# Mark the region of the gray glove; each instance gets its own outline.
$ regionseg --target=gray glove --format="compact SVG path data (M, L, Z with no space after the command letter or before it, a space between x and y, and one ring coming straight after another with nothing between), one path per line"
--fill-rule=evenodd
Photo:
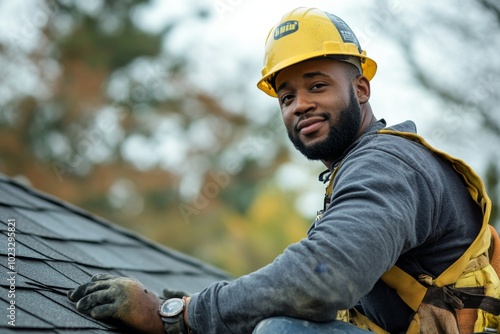
M120 277L108 274L95 274L89 282L81 285L75 289L68 291L67 295L70 300L76 303L77 310L96 319L115 319L120 321L129 326L144 332L154 332L163 327L158 312L160 300L154 292L148 290L138 281L134 279L126 277ZM159 321L152 321L156 318Z
M173 290L165 288L164 290L163 288L163 295L164 299L177 298L189 297L190 295L190 294L184 291L178 290Z

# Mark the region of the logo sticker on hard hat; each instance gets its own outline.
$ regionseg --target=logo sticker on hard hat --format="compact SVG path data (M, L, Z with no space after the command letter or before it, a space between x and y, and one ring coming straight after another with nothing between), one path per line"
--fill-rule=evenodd
M274 39L277 40L287 35L291 34L295 32L299 29L299 26L298 21L294 20L289 20L291 21L286 21L281 24L275 29L274 34Z
M340 18L330 13L325 12L325 13L336 27L340 34L344 43L352 43L356 45L361 54L362 50L359 42L357 38L349 26Z

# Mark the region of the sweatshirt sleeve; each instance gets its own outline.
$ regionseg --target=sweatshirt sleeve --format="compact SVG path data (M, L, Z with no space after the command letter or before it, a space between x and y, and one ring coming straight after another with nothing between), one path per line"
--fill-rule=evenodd
M346 159L335 179L333 200L321 220L309 231L307 238L289 246L275 261L259 270L230 282L217 282L193 296L189 305L189 323L195 333L250 333L259 321L272 316L289 316L315 321L330 321L335 319L337 310L349 308L370 291L382 274L394 265L401 253L423 241L430 232L431 227L424 224L415 224L417 215L424 215L418 221L431 221L433 198L425 178L408 164L393 154L378 150L365 149Z

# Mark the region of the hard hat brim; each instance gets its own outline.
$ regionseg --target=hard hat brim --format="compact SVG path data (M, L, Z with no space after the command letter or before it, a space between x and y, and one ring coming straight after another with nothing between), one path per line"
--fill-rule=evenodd
M275 87L273 87L272 79L282 70L286 68L302 62L313 59L322 57L335 56L349 56L349 54L324 54L322 51L317 53L312 53L306 56L302 55L295 57L289 58L275 66L270 71L262 70L268 72L266 76L265 76L257 83L257 87L268 95L272 97L277 97L277 92L275 91ZM364 75L369 81L374 77L377 70L377 65L375 61L368 57L364 55L355 54L351 54L351 56L359 57L361 60L362 75Z

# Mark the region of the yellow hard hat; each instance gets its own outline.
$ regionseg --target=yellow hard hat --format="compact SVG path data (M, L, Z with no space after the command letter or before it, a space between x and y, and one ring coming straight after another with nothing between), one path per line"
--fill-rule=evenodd
M323 56L342 57L338 60L346 61L360 67L360 72L370 80L374 77L377 67L376 62L366 56L366 51L362 50L357 38L347 24L340 18L334 15L315 8L305 8L301 7L293 10L283 16L280 22L270 31L266 41L266 50L264 60L264 66L261 72L262 76L256 87L273 97L277 97L272 81L275 75L282 69L305 60Z

